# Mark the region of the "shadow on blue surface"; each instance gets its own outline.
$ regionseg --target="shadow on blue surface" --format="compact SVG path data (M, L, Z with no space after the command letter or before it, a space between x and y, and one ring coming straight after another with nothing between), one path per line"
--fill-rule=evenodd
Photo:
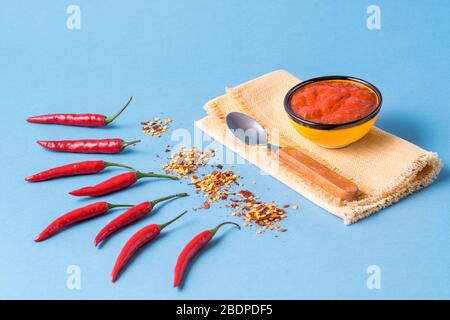
M434 187L439 186L444 182L448 181L448 180L450 177L450 170L447 169L449 168L443 167L441 171L436 180L430 187Z
M137 250L137 251L130 259L127 263L127 264L123 266L122 270L120 271L116 280L116 283L120 281L122 277L124 277L129 268L132 268L133 262L141 256L144 252L144 251L149 250L153 243L157 241L162 241L160 240L164 238L168 235L166 233L162 233L148 243L143 246ZM111 268L111 272L113 270L114 264L112 264ZM117 258L119 254L120 253L117 253ZM156 262L156 259L152 260Z
M423 141L424 133L420 125L417 120L407 116L408 115L403 115L400 120L397 114L386 113L388 114L381 114L377 126L385 131L398 136L412 143L420 145Z

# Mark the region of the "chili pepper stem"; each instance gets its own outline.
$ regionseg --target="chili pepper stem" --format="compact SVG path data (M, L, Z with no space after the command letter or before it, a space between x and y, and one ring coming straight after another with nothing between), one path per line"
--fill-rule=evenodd
M104 165L106 167L111 167L109 166L118 167L127 168L133 170L133 171L137 171L137 169L133 168L133 167L117 163L107 162L105 160Z
M238 227L239 231L241 229L240 225L236 223L232 222L224 222L220 224L214 228L210 230L212 234L212 235L216 235L214 234L224 225L228 224L232 224Z
M164 201L177 197L183 197L189 195L186 193L177 193L179 194L175 194L164 197L159 198L151 201L154 205L160 202Z
M162 230L166 227L180 218L188 212L187 210L185 211L173 219L163 224L158 225L159 229Z
M112 122L127 108L131 101L132 101L133 97L131 96L127 101L125 104L117 113L110 117L106 117L104 121L106 125Z
M145 177L153 177L166 178L174 180L179 180L179 178L174 176L165 175L152 173L143 173L138 171L137 174L137 179L139 179Z
M122 142L122 148L125 148L131 145L137 144L138 143L142 141L139 138L138 140L134 140L129 142Z
M108 207L109 209L121 207L132 207L135 205L125 204L114 204L108 203Z

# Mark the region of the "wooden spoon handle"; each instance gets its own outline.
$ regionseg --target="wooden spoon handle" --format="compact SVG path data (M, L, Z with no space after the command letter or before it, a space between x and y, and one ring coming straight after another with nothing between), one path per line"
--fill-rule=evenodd
M358 188L356 184L316 161L304 153L292 147L281 147L278 152L281 160L302 177L321 188L330 194L340 199L348 201L356 200L358 195Z

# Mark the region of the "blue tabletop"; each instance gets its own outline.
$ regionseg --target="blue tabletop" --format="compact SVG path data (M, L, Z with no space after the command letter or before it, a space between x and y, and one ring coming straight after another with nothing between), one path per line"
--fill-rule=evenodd
M47 1L11 1L2 4L0 12L1 47L2 127L0 243L0 298L115 299L232 299L355 298L370 299L393 298L450 298L450 241L449 170L444 168L435 184L350 227L269 176L264 176L251 164L240 164L234 170L242 176L246 187L265 200L299 205L299 210L288 209L288 217L283 225L289 230L276 238L274 233L255 234L254 229L223 228L213 242L192 265L182 290L172 288L174 265L179 252L195 234L224 220L241 221L222 205L213 205L210 210L191 211L137 256L114 285L109 275L117 255L126 240L145 224L163 222L184 210L200 205L203 199L188 184L164 180L141 182L131 189L101 198L107 201L136 203L171 193L189 191L191 196L162 205L154 214L118 233L99 249L93 247L94 235L120 211L77 225L39 244L32 242L36 235L52 220L63 213L93 201L70 197L67 192L82 186L93 184L123 171L110 169L98 175L56 180L38 184L26 183L23 178L37 171L66 163L91 159L102 159L130 164L148 171L158 171L165 160L164 146L176 144L170 134L181 127L194 133L194 122L204 116L203 103L223 93L226 86L232 86L277 69L285 69L302 79L329 74L353 75L373 82L383 92L384 104L377 126L439 154L445 164L450 160L449 91L450 57L448 4L446 0L422 1L228 1L133 1L112 3L108 1ZM119 155L95 156L47 152L34 142L39 139L107 138L143 139L141 144ZM132 94L134 100L127 111L111 127L96 129L28 124L25 120L30 115L57 112L86 112L112 114ZM143 134L139 122L156 116L173 118L170 130L159 139ZM76 18L80 9L80 25Z

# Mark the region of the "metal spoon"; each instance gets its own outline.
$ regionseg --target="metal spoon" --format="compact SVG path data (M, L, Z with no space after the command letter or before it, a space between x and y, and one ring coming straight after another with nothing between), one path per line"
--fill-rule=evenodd
M231 112L226 116L226 120L228 128L234 133L234 135L247 144L252 145L266 145L273 151L278 151L279 147L269 143L267 138L267 134L265 130L258 122L246 115L242 113L238 112Z
M266 130L256 121L250 117L240 112L231 112L226 117L227 126L233 133L236 137L245 143L251 145L266 145L273 152L277 152L281 161L297 173L298 175L332 195L340 199L347 201L352 201L356 199L358 195L358 188L356 184L323 165L297 149L288 146L284 147L275 146L269 143Z

